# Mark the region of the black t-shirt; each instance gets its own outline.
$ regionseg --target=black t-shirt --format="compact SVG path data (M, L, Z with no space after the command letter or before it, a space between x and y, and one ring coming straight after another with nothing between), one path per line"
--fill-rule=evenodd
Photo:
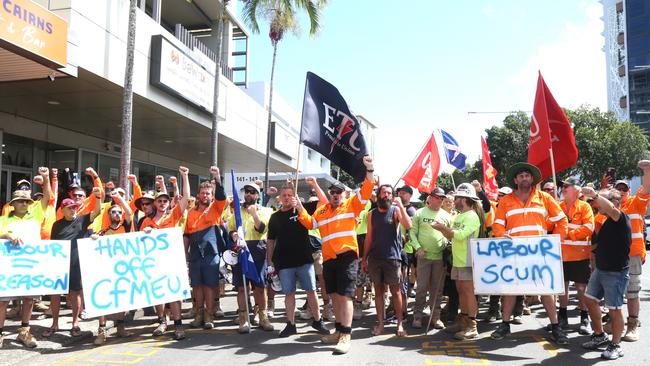
M77 249L77 239L87 237L88 226L91 225L90 214L77 216L73 221L69 221L64 218L58 220L53 224L51 232L51 240L72 240L72 249Z
M596 268L605 271L621 271L629 267L629 253L632 240L631 235L631 225L628 217L625 213L621 212L620 220L616 221L608 217L601 227L596 240L597 247L595 249Z
M309 263L313 263L312 250L308 235L307 229L297 220L298 214L292 210L284 211L280 210L273 213L269 219L267 239L276 241L272 259L274 266L276 270L288 268L298 267Z

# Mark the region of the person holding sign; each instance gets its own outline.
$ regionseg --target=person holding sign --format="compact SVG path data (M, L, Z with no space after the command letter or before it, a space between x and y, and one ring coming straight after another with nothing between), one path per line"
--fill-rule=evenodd
M109 223L107 227L98 233L91 236L92 239L97 240L101 236L127 233L131 232L133 219L133 213L129 205L123 197L116 189L109 194L114 203L108 208ZM99 321L98 334L94 341L97 346L102 345L106 342L107 338L106 317L114 316L117 330L116 335L121 338L131 336L131 334L125 329L124 312L120 312L107 316L100 316Z
M438 222L433 222L431 226L442 233L446 238L452 241L452 248L453 264L451 272L451 279L455 281L459 297L460 314L455 323L445 328L445 332L454 333L454 338L461 340L470 339L478 337L476 316L478 311L478 307L474 291L472 267L469 248L470 239L484 236L485 230L484 212L474 187L470 184L464 183L458 186L454 198L454 205L458 213L455 218L451 228Z
M45 216L45 212L52 195L49 176L49 169L45 167L39 167L38 172L42 178L43 186L43 197L38 205L33 205L33 200L30 195L30 191L15 191L9 204L13 207L13 211L6 215L0 216L0 239L10 240L15 245L20 245L24 243L32 243L40 241L40 228ZM21 326L18 330L18 335L17 339L28 348L33 348L38 345L30 331L29 321L32 313L32 299L28 297L22 297ZM2 347L7 304L15 298L0 297L0 347Z
M53 224L51 234L52 240L71 240L70 265L70 280L68 300L72 309L72 327L70 331L71 336L76 337L81 336L81 331L79 325L79 318L82 308L82 284L77 239L87 237L89 227L101 212L101 192L98 187L94 187L92 191L93 197L97 200L92 206L94 210L89 213L80 215L78 209L79 204L75 201L69 198L63 200L60 207L64 217L58 220ZM60 295L52 295L51 300L52 326L41 334L45 337L49 337L60 329L58 324L60 307Z
M590 340L582 345L586 349L595 350L602 346L607 344L607 349L600 354L603 359L616 359L623 356L623 352L620 346L624 324L622 309L624 302L624 295L629 283L630 260L629 255L632 242L632 228L629 217L621 208L621 194L615 190L604 191L600 194L595 192L592 187L583 187L582 192L586 197L594 200L594 204L599 208L599 212L607 217L594 241L595 264L596 268L591 275L585 294L584 301L588 307L594 330ZM608 309L612 327L612 337L611 342L603 328L599 303L603 298Z
M188 177L189 169L180 165L179 170L183 183L183 195L179 203L169 212L170 200L170 196L165 192L160 192L156 193L154 201L154 212L152 216L145 217L141 225L142 229L145 233L149 233L154 229L170 228L178 226L180 221L187 206L190 194L190 190ZM185 339L185 334L182 323L181 310L181 305L180 301L175 301L170 304L170 306L174 320L174 340L180 340ZM167 329L167 323L164 311L165 305L156 305L156 313L159 319L159 324L152 334L155 336L161 336Z
M507 179L509 183L513 183L515 188L512 193L503 197L498 205L493 226L493 237L534 236L546 235L547 220L555 225L553 234L559 234L562 240L566 235L568 226L567 219L560 206L551 195L541 191L536 187L542 179L540 169L530 164L521 162L513 165L507 170ZM542 301L551 323L551 339L558 344L568 344L568 339L564 331L559 327L554 296L548 295L542 297ZM503 296L502 306L503 310L503 323L490 335L494 339L502 339L510 333L510 320L515 304L515 296Z
M200 184L195 207L188 212L185 228L185 235L189 240L189 269L191 284L195 298L196 308L194 320L190 326L208 329L213 328L215 298L219 284L219 273L220 251L225 251L225 244L221 230L222 218L222 213L226 204L226 197L224 188L221 184L221 179L219 170L215 165L209 169L213 181L205 181Z

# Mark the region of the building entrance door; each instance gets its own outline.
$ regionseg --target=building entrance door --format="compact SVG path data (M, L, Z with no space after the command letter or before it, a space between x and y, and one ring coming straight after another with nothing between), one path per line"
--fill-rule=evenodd
M0 201L3 208L5 203L10 201L12 196L13 191L15 190L17 185L16 183L21 180L24 179L28 180L33 186L32 177L32 170L21 167L18 167L3 165L2 170L0 184Z

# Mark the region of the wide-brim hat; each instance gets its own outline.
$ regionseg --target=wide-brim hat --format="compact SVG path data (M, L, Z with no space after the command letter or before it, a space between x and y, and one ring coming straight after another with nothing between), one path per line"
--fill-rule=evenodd
M146 191L142 196L135 200L134 204L138 210L142 210L142 200L144 199L148 199L152 201L155 200L155 195L152 193L154 192Z
M156 192L155 197L154 195L154 200L159 198L161 197L165 197L169 200L171 200L171 197L168 193L160 191L161 192Z
M10 204L14 203L13 202L21 200L28 201L30 205L31 204L35 201L32 199L30 191L26 191L18 190L13 192L11 201L8 203Z
M532 186L536 185L542 181L541 171L535 166L531 164L523 162L519 162L512 165L508 168L507 173L507 177L508 183L514 184L514 180L517 174L523 171L529 171L533 177L533 181Z

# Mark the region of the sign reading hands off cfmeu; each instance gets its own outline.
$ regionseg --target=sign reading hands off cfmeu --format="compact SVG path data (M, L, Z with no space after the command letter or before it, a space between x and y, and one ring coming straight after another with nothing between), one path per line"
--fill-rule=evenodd
M2 240L0 244L0 297L45 295L50 294L68 294L69 284L70 241L43 241L29 242L14 246L10 241Z
M93 317L182 300L190 297L190 292L182 236L180 228L154 230L149 234L141 232L102 236L95 240L91 238L78 240L78 244L84 290L84 304L89 317Z
M549 235L545 236L526 236L509 238L497 238L475 239L471 240L470 244L473 266L473 275L475 294L516 295L528 294L532 295L557 294L564 293L564 283L561 250L561 241L559 235Z

